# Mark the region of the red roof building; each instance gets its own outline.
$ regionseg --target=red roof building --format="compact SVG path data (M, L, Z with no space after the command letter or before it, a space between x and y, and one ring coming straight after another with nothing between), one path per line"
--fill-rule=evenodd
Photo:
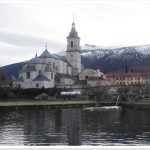
M134 73L128 72L130 73L109 73L105 74L107 80L108 78L111 81L113 85L124 85L139 84L149 84L150 82L150 72L132 72Z

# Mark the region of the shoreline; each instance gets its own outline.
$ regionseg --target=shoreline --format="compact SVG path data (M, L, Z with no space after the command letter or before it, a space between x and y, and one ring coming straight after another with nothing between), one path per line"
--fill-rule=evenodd
M19 100L0 100L0 108L5 107L38 107L42 106L53 107L83 107L81 106L86 107L94 106L96 107L98 103L98 105L99 107L104 106L115 106L115 103L113 102L99 102L99 103L95 100L66 100L62 99L56 100L39 100L25 99L21 99ZM118 105L124 108L139 109L150 109L150 101L145 101L147 102L119 102Z
M0 107L14 107L29 106L76 106L81 105L79 106L86 105L95 105L96 103L96 101L88 100L37 100L39 101L33 100L34 101L28 100L13 101L9 101L10 100L6 101L0 101Z

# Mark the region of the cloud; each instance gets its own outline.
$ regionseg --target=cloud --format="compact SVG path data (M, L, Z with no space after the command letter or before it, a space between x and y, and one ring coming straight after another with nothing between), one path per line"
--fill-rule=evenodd
M34 57L36 52L37 52L39 56L45 49L45 43L47 43L49 52L51 53L55 53L66 49L66 45L56 41L52 40L48 40L47 38L37 37L31 35L27 35L18 33L4 31L0 31L0 53L1 51L0 60L0 66L1 66L18 62L24 61L30 59Z
M65 45L59 42L53 40L49 40L45 38L32 36L33 35L27 35L18 33L14 33L5 31L0 31L0 42L2 42L14 45L17 46L28 47L32 48L30 47L40 47L42 46L46 43L48 43L49 48L51 48L56 50L57 48L60 49L64 49L65 47Z

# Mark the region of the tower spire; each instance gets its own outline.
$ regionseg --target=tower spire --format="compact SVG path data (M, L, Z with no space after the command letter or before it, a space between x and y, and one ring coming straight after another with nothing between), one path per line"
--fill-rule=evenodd
M47 51L47 43L45 43L45 47Z
M75 28L74 17L73 15L73 19L72 28Z
M72 68L72 75L78 75L79 72L81 72L81 61L80 46L80 36L79 38L78 33L75 28L74 18L73 17L72 28L70 32L68 37L67 38L67 61L71 64Z
M78 33L75 28L74 18L73 17L72 27L68 37L66 38L79 38Z

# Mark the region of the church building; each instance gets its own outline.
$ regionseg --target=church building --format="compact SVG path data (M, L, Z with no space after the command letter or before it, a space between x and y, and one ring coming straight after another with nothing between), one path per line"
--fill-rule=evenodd
M67 48L66 52L67 54L66 59L52 55L50 53L47 49L47 45L45 51L39 56L36 54L35 58L33 58L30 60L23 63L22 69L19 73L19 77L18 79L13 76L12 78L13 82L13 87L17 89L17 87L26 89L29 88L52 88L59 84L68 85L72 85L76 82L78 75L81 71L81 59L80 42L80 38L78 35L78 33L75 28L75 24L73 21L71 30L67 38Z

